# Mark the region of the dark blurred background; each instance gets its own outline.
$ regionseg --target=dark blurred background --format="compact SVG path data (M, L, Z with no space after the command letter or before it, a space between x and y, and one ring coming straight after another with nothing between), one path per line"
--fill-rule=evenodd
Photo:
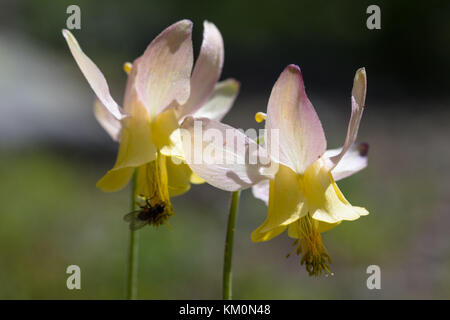
M323 236L333 260L334 277L310 279L296 257L285 259L292 242L285 234L267 243L253 244L249 235L265 218L267 208L247 191L243 192L238 220L234 261L234 298L307 299L450 298L450 200L447 182L450 178L449 120L450 22L450 1L247 1L43 1L1 1L0 10L0 299L39 299L122 298L124 294L126 250L128 231L121 217L128 211L129 189L108 195L95 188L95 183L114 163L117 147L96 122L92 114L93 93L75 63L61 34L61 29L66 27L66 7L74 3L81 7L81 30L72 30L83 49L103 72L117 101L121 101L126 79L121 65L139 56L154 37L170 24L186 17L194 22L194 53L198 53L201 44L203 19L214 22L222 33L225 44L225 63L222 78L234 77L241 82L241 92L233 108L223 121L239 128L263 127L253 121L254 112L265 111L271 88L284 67L292 63L301 66L308 94L322 121L330 147L342 146L350 111L350 94L354 72L364 65L368 76L367 107L361 125L359 139L370 143L370 167L338 184L351 203L368 208L371 214L356 221L344 223ZM173 200L177 215L170 220L171 228L143 229L141 233L139 298L220 298L222 263L227 213L230 195L206 185L192 187L190 192ZM66 266L78 264L82 271L82 291L69 291L66 287ZM367 290L366 267L373 264L381 266L382 290ZM373 3L381 7L381 30L368 30L366 8Z

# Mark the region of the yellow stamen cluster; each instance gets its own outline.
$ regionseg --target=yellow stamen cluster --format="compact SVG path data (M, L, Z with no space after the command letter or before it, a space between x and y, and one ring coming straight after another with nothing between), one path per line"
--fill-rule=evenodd
M306 269L310 276L319 276L323 273L326 275L333 275L330 270L329 266L332 262L330 257L322 241L322 237L315 222L308 213L307 215L296 222L298 233L301 238L297 239L293 244L297 247L292 251L296 251L297 255L302 255L301 261L301 265L305 265Z

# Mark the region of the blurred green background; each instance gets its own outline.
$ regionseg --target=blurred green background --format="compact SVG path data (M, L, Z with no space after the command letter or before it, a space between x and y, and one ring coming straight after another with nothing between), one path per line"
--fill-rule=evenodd
M236 77L241 83L241 94L224 122L240 128L263 127L253 121L254 112L265 111L272 84L287 64L294 63L301 66L308 94L322 121L330 148L343 144L350 108L349 98L354 71L365 65L368 76L367 106L360 129L359 140L370 143L369 168L338 184L351 203L368 208L371 214L354 222L345 222L323 236L333 260L334 277L310 278L295 256L285 259L293 241L284 234L267 243L251 243L250 234L265 218L267 208L248 191L243 192L237 224L234 259L234 297L238 299L357 299L450 298L450 247L449 140L450 3L443 1L410 2L406 1L261 1L255 2L231 1L18 1L2 0L0 6L0 299L120 299L124 297L128 230L122 218L129 208L129 189L108 195L95 188L95 183L114 163L117 147L95 121L92 112L93 93L73 60L61 34L67 20L66 7L77 3L81 9L81 30L73 31L83 49L105 74L114 97L121 102L126 78L122 70L122 62L134 60L160 31L177 20L188 18L194 22L194 49L197 54L201 43L203 19L215 22L224 37L226 54L223 78ZM220 299L224 240L230 194L201 184L173 201L176 214L170 221L171 227L145 228L140 231L139 297L145 299ZM82 289L70 291L66 288L66 267L71 264L80 265L82 274ZM382 30L368 30L366 9L372 3L381 7ZM366 268L374 264L381 267L381 290L368 290Z

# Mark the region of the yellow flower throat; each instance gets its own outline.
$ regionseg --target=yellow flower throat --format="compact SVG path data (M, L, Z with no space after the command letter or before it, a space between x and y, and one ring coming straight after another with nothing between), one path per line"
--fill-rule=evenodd
M138 171L137 193L144 202L146 204L140 208L147 213L151 213L148 219L150 225L158 226L166 223L170 216L174 214L170 199L168 188L168 178L166 164L166 157L158 152L155 160L148 163L140 167ZM154 208L158 208L158 210L151 210Z

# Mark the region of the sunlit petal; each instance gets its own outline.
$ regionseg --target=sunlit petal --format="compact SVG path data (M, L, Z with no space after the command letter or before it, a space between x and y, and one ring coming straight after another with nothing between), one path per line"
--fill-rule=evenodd
M268 205L269 195L269 184L270 186L269 180L264 180L260 182L259 182L252 187L252 193L254 197L263 201L267 205Z
M358 172L367 167L368 161L368 144L363 143L352 145L344 155L337 165L333 169L331 172L334 179L336 181L343 179L352 175ZM342 150L342 147L337 149L332 149L328 150L324 153L323 158L327 158L332 157L339 154Z
M179 118L193 113L203 105L210 97L221 74L224 58L224 49L223 40L219 30L217 28L212 22L204 21L204 27L203 40L200 52L195 64L192 74L191 81L191 93L187 102L180 109Z
M356 72L353 85L351 101L352 108L350 120L348 126L347 134L344 145L341 152L337 155L329 158L330 162L328 164L329 169L334 168L339 162L348 150L354 143L356 139L358 132L359 126L364 109L365 103L366 92L367 82L366 77L366 73L364 68L360 68Z
M326 141L321 123L311 103L306 95L301 72L299 67L294 65L289 65L282 73L274 86L269 100L267 113L266 126L268 138L266 142L268 146L269 152L272 148L270 147L272 130L279 130L280 161L286 164L298 173L303 173L309 165L322 155L326 148Z
M103 104L97 99L95 99L94 106L94 114L97 120L104 129L110 136L113 140L117 142L120 140L121 126L121 122L115 118Z
M286 227L308 213L308 206L305 198L302 192L303 187L298 175L289 168L282 165L281 164L274 180L270 181L269 195L268 214L266 219L263 224L252 233L252 241L265 241L269 240L275 236L281 231L280 227ZM273 232L275 229L277 232Z
M369 214L366 210L362 208L353 207L342 194L331 175L325 166L323 160L319 159L308 168L303 178L305 186L305 193L308 203L310 213L313 219L333 224L345 220L351 221L359 218L361 214Z
M191 36L192 30L192 22L188 20L182 20L168 27L152 41L140 59L138 66L136 82L138 94L140 98L144 103L151 119L155 118L159 113L169 107L184 104L189 97L190 91L190 79L193 62L193 56Z
M190 189L190 180L192 172L188 165L184 163L174 163L170 157L166 157L166 165L168 177L168 188L170 196L175 196L180 195L186 192Z
M120 145L114 169L129 167L138 167L154 160L156 156L156 148L151 137L152 133L146 109L141 103L136 103L131 106L131 117L122 120L122 128Z
M265 163L267 155L259 147L256 142L252 140L240 131L217 121L205 118L195 118L189 117L184 120L181 133L183 141L184 154L187 162L193 171L199 176L207 182L216 187L228 191L234 191L244 189L250 187L254 184L266 178L265 176L260 173L261 165L258 161L258 153ZM255 159L254 163L248 159Z
M118 191L125 187L128 183L132 176L135 168L127 167L129 168L113 169L108 171L97 183L97 187L101 189L102 191L107 192L113 192Z
M216 84L212 95L208 101L199 109L193 114L194 117L199 118L203 117L213 119L219 121L226 115L231 108L238 94L240 85L239 82L233 79L227 79Z
M99 69L82 50L73 34L65 28L62 32L72 54L80 69L100 101L116 119L121 120L126 116L125 112L121 109L111 96L110 94L108 85L102 73Z

